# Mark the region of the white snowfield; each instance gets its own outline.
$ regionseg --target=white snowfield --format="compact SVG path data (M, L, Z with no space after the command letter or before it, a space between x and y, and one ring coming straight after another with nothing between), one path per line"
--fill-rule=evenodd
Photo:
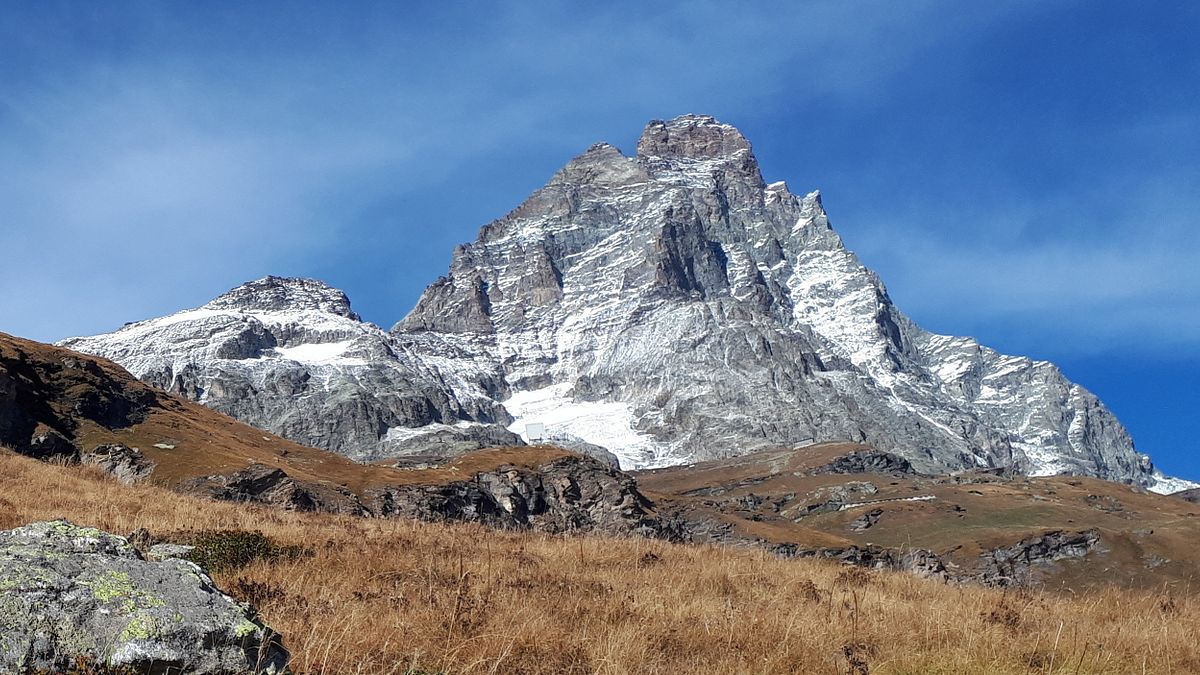
M587 442L607 448L617 456L622 468L650 468L654 461L654 439L636 429L636 420L628 404L620 402L597 402L577 401L570 397L567 385L561 384L534 390L517 392L504 401L504 405L515 418L509 429L529 442L536 440L526 437L526 426L531 423L542 423L548 436L574 436Z
M662 466L827 440L861 440L906 457L921 470L946 472L978 467L1011 466L1028 475L1071 473L1104 477L1167 493L1197 485L1160 474L1104 404L1047 362L1000 354L970 338L936 335L917 326L893 305L882 282L851 253L831 226L818 192L794 196L783 181L765 183L748 142L736 129L704 115L648 124L634 157L599 143L571 162L509 215L484 227L477 242L457 248L448 274L428 288L415 309L389 333L359 320L342 293L312 280L259 280L197 309L125 327L108 335L69 340L68 346L113 358L139 376L294 439L366 458L448 424L501 425L520 435L529 424L543 424L548 435L576 437L614 452L625 469Z

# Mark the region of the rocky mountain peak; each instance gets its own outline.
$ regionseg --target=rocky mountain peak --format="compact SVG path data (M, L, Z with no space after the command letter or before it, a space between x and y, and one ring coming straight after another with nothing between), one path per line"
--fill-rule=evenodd
M362 320L351 308L350 301L345 293L315 279L269 276L240 285L204 305L205 309L224 309L270 311L303 310L316 310L334 314L357 321Z
M483 227L477 240L456 250L447 274L428 287L415 308L388 334L300 313L258 320L263 327L200 315L192 325L175 316L70 344L127 363L137 374L301 441L365 456L356 446L380 447L428 426L508 424L515 433L539 425L553 438L572 438L613 451L626 466L661 466L826 440L863 441L899 455L926 473L998 466L1032 474L1081 473L1155 487L1162 481L1109 410L1047 363L998 353L971 340L926 332L895 308L881 280L847 249L829 222L819 192L792 192L783 181L764 183L749 142L738 130L709 116L688 115L647 124L634 158L603 142L588 148L509 214ZM307 306L353 317L344 295L317 281L269 277L233 290L209 305L274 310ZM259 369L231 373L229 353ZM213 364L178 387L181 370ZM397 401L393 391L417 384L415 395ZM291 383L255 395L260 381ZM214 322L229 336L215 349Z
M601 142L593 145L586 151L575 158L552 177L547 186L553 187L562 185L581 186L587 185L604 186L622 185L646 180L648 176L635 160L626 156L618 149L610 144Z
M637 155L642 158L656 157L666 159L715 159L732 158L740 152L752 154L749 141L734 126L717 121L713 116L688 114L677 117L669 121L653 120L646 125L637 147Z

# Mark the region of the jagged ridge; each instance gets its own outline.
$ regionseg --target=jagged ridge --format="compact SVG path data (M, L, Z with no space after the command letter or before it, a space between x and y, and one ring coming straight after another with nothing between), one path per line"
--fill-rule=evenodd
M386 439L429 424L510 422L514 432L537 420L558 434L611 449L627 467L658 466L824 440L863 441L903 456L924 472L1002 466L1033 474L1072 472L1153 486L1160 479L1117 420L1092 394L1070 382L1050 363L998 354L971 339L929 334L895 309L881 281L848 251L830 225L818 192L795 196L783 182L765 183L750 144L737 129L707 116L689 115L648 124L633 158L602 142L573 160L509 215L482 228L476 242L456 248L449 273L427 288L416 308L387 334L348 315L349 303L298 307L291 295L270 291L270 306L211 307L128 327L116 333L66 343L117 360L139 375L287 436L361 457L380 455ZM427 405L375 406L399 381L446 383L420 392ZM349 407L295 383L319 379L327 392L346 385L333 375L364 367L371 377L356 376ZM348 341L334 360L292 367L305 346ZM324 420L325 434L290 423L298 409L306 420ZM376 381L379 364L393 364L404 376ZM238 340L210 338L229 330L230 311L239 323ZM258 297L266 279L232 294ZM220 309L221 331L199 327ZM317 407L290 403L296 396L323 398ZM185 320L193 326L180 336L164 330ZM343 419L366 416L348 432Z

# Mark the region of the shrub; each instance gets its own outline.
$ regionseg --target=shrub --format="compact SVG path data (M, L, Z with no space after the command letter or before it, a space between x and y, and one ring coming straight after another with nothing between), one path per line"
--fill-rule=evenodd
M301 546L291 545L280 545L258 531L230 530L218 530L206 531L183 537L185 543L196 547L185 557L212 572L226 572L239 570L256 561L269 561L278 560L291 561L313 556L312 550Z

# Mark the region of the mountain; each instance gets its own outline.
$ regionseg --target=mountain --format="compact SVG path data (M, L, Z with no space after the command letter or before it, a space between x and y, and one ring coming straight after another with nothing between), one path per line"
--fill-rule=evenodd
M114 334L62 342L64 346L113 359L149 384L202 403L218 411L303 444L333 450L363 462L394 455L399 444L415 452L435 452L440 445L451 444L460 451L491 445L520 444L520 439L502 426L512 420L498 400L508 390L498 368L463 349L458 335L391 335L358 317L344 293L315 280L268 277L238 287L198 308L156 319L128 324Z
M603 142L586 150L507 216L483 227L476 242L456 248L449 272L429 287L411 313L386 333L354 316L344 295L315 281L268 278L242 286L196 310L133 324L107 335L67 340L67 346L114 359L144 379L295 440L366 459L424 451L409 441L456 430L489 435L539 422L551 437L608 448L626 468L665 466L830 440L860 441L902 456L923 472L938 473L1004 466L1028 475L1081 474L1173 491L1189 485L1162 477L1100 401L1047 362L1000 354L969 338L935 335L917 326L893 305L881 280L858 261L831 227L818 192L794 195L784 182L765 182L749 142L737 129L707 116L689 115L648 124L632 157Z
M327 450L311 448L271 435L195 403L155 389L109 361L0 333L0 455L19 454L60 465L90 464L128 485L147 481L179 491L233 501L258 503L295 511L319 511L360 516L469 521L497 527L538 530L544 532L585 531L657 537L670 533L654 515L631 477L598 460L550 447L512 447L465 453L436 467L402 468L358 463Z

